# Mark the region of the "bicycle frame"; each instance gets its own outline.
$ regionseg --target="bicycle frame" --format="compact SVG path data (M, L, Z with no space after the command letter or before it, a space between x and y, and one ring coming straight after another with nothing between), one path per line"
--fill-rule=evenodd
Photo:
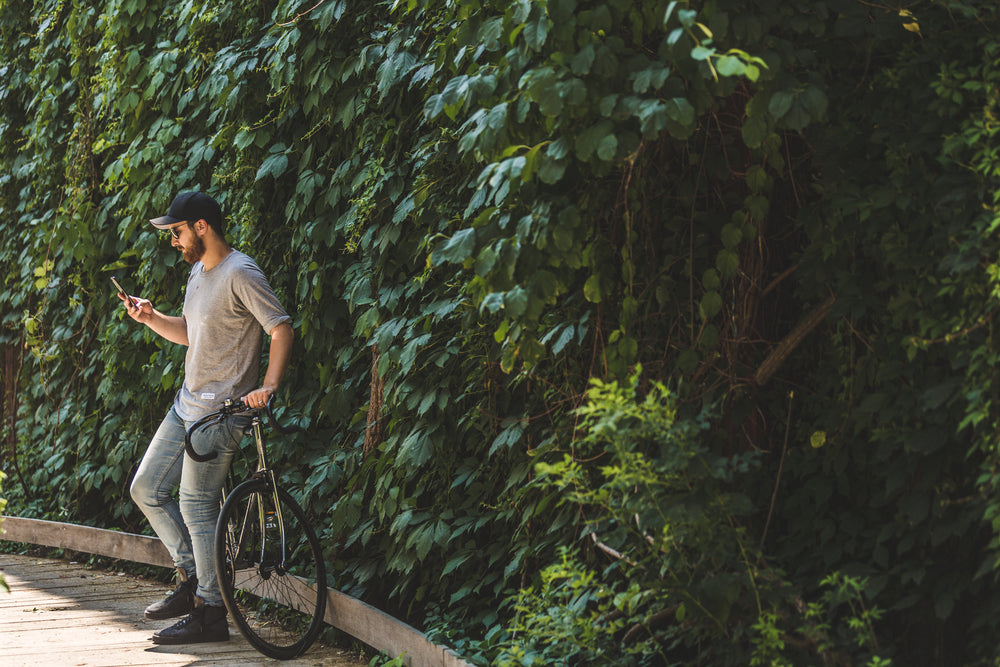
M274 513L279 532L281 549L280 553L281 561L278 566L285 570L288 552L284 519L277 491L277 486L273 471L268 465L262 430L262 419L260 413L254 413L251 421L250 428L254 439L258 458L256 470L251 472L248 479L265 479L268 483L274 503ZM257 523L262 536L267 535L268 517L263 506L257 503ZM231 534L231 544L243 544L244 533L238 536ZM260 555L262 562L265 556L266 544L262 539ZM240 525L245 532L248 523L249 516L244 516ZM224 504L229 494L224 487L220 507ZM248 506L247 511L252 511ZM237 484L233 483L233 489Z
M280 568L285 569L287 554L287 546L284 521L277 491L277 486L273 470L268 466L261 425L262 421L260 414L255 412L251 422L251 430L254 438L258 456L258 466L256 471L250 476L259 478L264 477L268 482L274 502L275 513L278 525L281 545L281 559ZM264 508L258 505L258 518L262 535L266 535L267 521ZM263 560L265 546L262 541L261 550L261 557Z

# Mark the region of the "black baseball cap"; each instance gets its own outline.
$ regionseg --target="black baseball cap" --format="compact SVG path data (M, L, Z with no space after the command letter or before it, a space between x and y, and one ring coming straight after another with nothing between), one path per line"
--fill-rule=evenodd
M212 226L217 229L221 229L222 221L222 208L214 198L200 191L187 191L179 194L174 198L166 215L161 217L151 219L150 223L159 229L165 229L184 221L193 222L203 218Z

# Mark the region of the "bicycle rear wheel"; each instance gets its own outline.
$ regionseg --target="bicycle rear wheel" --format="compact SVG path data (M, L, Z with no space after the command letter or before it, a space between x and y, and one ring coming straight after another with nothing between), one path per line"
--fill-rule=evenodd
M222 508L216 530L216 567L225 606L241 632L256 649L267 656L279 659L289 659L302 654L315 640L322 628L326 602L325 567L319 543L302 510L287 492L279 488L276 494L281 507L275 507L275 491L267 479L245 481L232 491ZM283 546L280 527L283 522L285 539Z

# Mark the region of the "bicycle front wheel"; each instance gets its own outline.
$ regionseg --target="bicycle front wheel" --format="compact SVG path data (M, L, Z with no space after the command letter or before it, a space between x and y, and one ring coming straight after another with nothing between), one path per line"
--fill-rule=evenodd
M274 488L267 479L245 481L232 491L222 508L216 531L216 566L224 604L242 634L261 653L276 659L290 659L302 654L315 640L322 628L326 601L325 567L319 543L302 510L286 491Z

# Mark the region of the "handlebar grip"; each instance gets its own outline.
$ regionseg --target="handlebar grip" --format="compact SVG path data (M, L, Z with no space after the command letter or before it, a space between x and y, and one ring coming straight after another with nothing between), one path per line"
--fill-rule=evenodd
M265 408L265 412L270 426L281 434L286 435L300 431L300 427L294 425L290 426L284 426L279 424L273 413L273 407L275 400L275 396L272 394L269 398Z

